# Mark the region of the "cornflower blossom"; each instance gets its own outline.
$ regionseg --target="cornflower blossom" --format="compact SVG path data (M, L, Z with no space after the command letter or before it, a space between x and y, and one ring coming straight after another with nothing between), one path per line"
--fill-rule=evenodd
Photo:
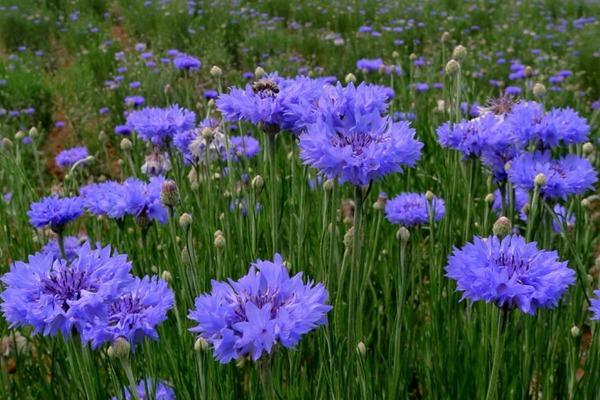
M491 114L485 114L484 116L471 120L463 120L459 123L454 123L448 122L437 128L438 142L441 146L460 151L463 155L464 159L475 157L480 157L483 151L488 148L489 144L490 138L497 136L496 132L501 121Z
M506 182L508 176L505 166L510 162L521 155L523 151L514 136L509 132L505 131L503 122L499 122L496 129L487 135L487 145L483 146L481 157L482 164L489 168L496 182Z
M288 348L293 348L303 335L316 328L327 323L326 313L333 308L326 304L328 293L322 283L315 284L310 280L304 285L301 272L290 278L280 254L275 254L274 262L258 260L251 266L249 273L237 281L221 282L212 280L212 293L198 296L195 301L196 310L190 310L189 318L199 323L197 327L189 329L214 346L214 357L222 363L227 363L248 354L256 361L266 352L270 354L278 344Z
M195 156L190 152L189 148L190 144L201 135L205 128L210 128L213 132L218 129L220 129L220 121L213 118L205 118L197 128L179 132L174 136L173 143L183 156L185 165L195 164Z
M306 132L299 137L300 158L308 165L317 169L328 178L339 177L340 183L348 182L357 186L365 186L389 173L402 172L402 165L413 167L420 158L423 144L415 138L415 131L407 121L394 123L390 117L382 117L380 112L388 106L380 98L364 96L372 92L362 85L356 88L350 85L345 88L337 87L342 96L334 97L328 102L324 101L320 106L322 113L320 118L313 124L308 127ZM356 94L355 98L349 98L348 94Z
M457 291L464 291L461 301L468 298L472 301L484 300L495 304L499 307L518 308L526 314L535 314L539 308L551 308L555 307L567 288L575 282L575 271L569 269L566 262L560 262L556 251L539 250L535 242L526 243L524 238L518 235L511 235L501 240L494 235L484 239L476 236L473 243L469 243L461 249L455 248L446 268L446 276L457 281Z
M254 138L250 136L246 135L247 136L233 136L229 137L231 146L230 150L231 154L233 160L236 161L240 158L251 158L257 155L261 150L260 143Z
M150 177L165 175L172 168L171 163L169 159L168 153L163 153L156 147L147 157L146 155L145 161L141 168L141 172Z
M75 220L83 215L83 201L80 197L64 198L60 198L56 195L50 197L46 197L38 202L31 203L30 208L27 214L30 218L30 222L34 228L41 228L49 225L54 232L62 232L66 224Z
M600 290L594 290L595 298L590 299L591 304L589 308L589 310L593 312L593 316L590 318L593 320L600 320Z
M514 188L515 198L514 196L515 202L514 207L515 211L519 212L519 215L522 221L527 221L527 216L524 212L524 208L526 204L528 204L530 200L530 196L528 191L519 187ZM492 205L492 209L496 212L498 216L502 216L502 196L500 190L496 189L494 193L494 201ZM507 189L505 196L505 204L508 208L510 204L509 193Z
M8 273L1 278L5 288L0 297L3 301L1 307L5 318L10 324L10 328L28 325L34 328L34 335L40 333L53 336L60 332L67 338L74 331L81 333L94 316L102 316L105 312L105 304L118 300L122 288L132 280L129 274L132 267L126 256L112 251L110 246L92 250L90 244L86 242L77 251L76 257L70 262L61 259L55 260L53 255L39 253L29 256L28 263L18 261L12 264Z
M589 189L593 189L593 185L597 180L597 176L593 167L589 161L576 155L570 154L558 159L552 159L549 151L543 152L539 152L533 153L525 153L511 162L508 172L508 179L516 186L532 191L535 187L534 179L539 174L544 174L546 177L546 184L540 188L540 193L545 199L558 198L566 199L568 195L580 194Z
M130 107L136 106L141 106L145 104L145 98L142 96L127 96L124 101L126 105Z
M75 147L70 149L61 151L56 157L55 160L56 165L63 168L67 168L73 165L79 161L81 165L88 163L84 160L89 156L87 148L83 147Z
M146 337L155 340L159 339L156 327L167 319L166 312L174 307L174 295L171 289L167 286L167 282L154 276L150 278L146 275L143 279L134 278L127 286L123 287L118 299L107 307L107 312L94 319L92 323L87 325L83 335L85 340L91 341L92 348L96 348L109 341L113 343L117 338L122 337L129 343L133 345Z
M590 130L590 128L585 119L580 117L575 111L569 108L561 109L554 109L545 114L542 104L531 101L529 102L522 102L514 106L510 114L508 114L505 120L507 127L514 135L523 146L533 142L540 149L554 148L562 143L566 145L579 143L587 141Z
M195 119L195 113L186 109L174 105L167 108L148 107L137 111L133 111L127 118L126 125L137 132L140 138L145 141L153 144L159 146L168 144L177 133L188 131L194 127Z
M405 192L386 202L385 209L386 218L392 223L399 224L409 227L414 225L428 223L432 212L431 206L433 205L433 217L434 221L438 221L442 219L445 213L445 205L444 200L434 196L430 203L426 198L425 194Z
M160 400L175 400L175 393L173 389L162 382L158 382L155 388L152 379L147 379L145 380L140 380L136 387L137 395L140 400L147 400L151 399ZM125 399L129 400L133 399L128 387L123 387L125 395ZM117 400L117 397L113 397L112 400ZM151 393L154 393L154 397L151 397Z
M66 261L70 262L76 258L78 249L88 240L86 236L68 236L64 238L64 246ZM51 255L54 260L63 259L58 241L59 240L53 239L48 242L42 249L41 253L45 255Z
M298 77L294 79L284 79L273 74L261 80L247 85L245 89L231 88L230 93L221 95L217 101L217 109L222 113L225 120L233 122L247 121L260 126L262 130L270 134L275 134L281 130L288 130L295 134L299 134L307 122L303 120L311 117L311 113L323 92L323 88L326 84L320 80L303 77Z
M178 53L173 62L173 65L178 69L191 71L200 69L201 65L201 61L194 57L184 53Z
M140 220L157 220L164 225L168 218L168 213L161 201L161 189L165 179L161 176L156 177L151 177L149 183L141 181L132 177L127 179L122 185L113 181L109 181L99 184L91 184L79 189L87 211L96 215L107 215L112 218L121 218L128 214Z

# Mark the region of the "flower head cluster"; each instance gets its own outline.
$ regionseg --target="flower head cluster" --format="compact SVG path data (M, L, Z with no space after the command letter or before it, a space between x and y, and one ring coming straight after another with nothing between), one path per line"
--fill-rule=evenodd
M152 379L148 379L144 380L140 380L136 386L137 396L140 400L147 400L151 399L160 400L175 400L175 393L173 389L165 384L161 382L157 382L155 387ZM125 400L130 400L133 398L130 392L128 387L123 387L125 395ZM117 400L117 397L113 397L112 400ZM152 398L150 393L155 394Z
M213 345L215 358L223 364L248 354L255 360L259 359L265 351L269 354L278 343L290 349L296 345L303 335L323 324L327 323L326 314L332 307L326 304L328 294L323 284L310 281L305 285L302 280L302 272L290 278L280 254L276 254L273 262L258 260L250 269L249 273L237 281L222 282L212 281L212 292L198 297L195 301L196 310L190 311L189 318L198 322L198 326L189 329Z
M534 153L525 153L520 157L512 161L508 173L508 178L514 185L532 191L535 187L535 177L540 174L544 174L546 178L546 184L540 188L540 193L545 199L558 198L566 199L568 195L576 194L580 194L589 189L593 189L593 185L597 180L597 175L593 167L589 161L576 155L570 154L558 159L552 159L549 151L543 152L538 152Z
M55 160L56 165L63 168L68 168L81 160L80 164L84 164L86 163L85 159L89 156L87 148L83 147L75 147L70 149L61 151L56 157Z
M168 216L167 210L162 203L160 198L162 186L165 180L161 175L157 177L151 177L149 184L134 178L130 178L121 184L113 181L108 181L104 183L87 185L80 190L83 201L86 208L90 213L97 215L107 215L112 218L121 218L128 214L132 215L137 218L152 220L157 220L163 224L166 223Z
M380 116L386 109L387 105L381 92L369 86L362 84L356 87L351 84L346 87L339 86L329 91L329 97L320 99L319 108L320 114L316 122L308 126L305 133L300 136L300 158L307 164L319 169L329 178L338 177L341 183L346 182L363 186L392 172L402 172L402 164L413 167L420 158L423 144L415 138L415 130L411 128L408 121L394 122L388 117Z
M148 107L141 110L131 112L127 117L126 126L137 132L140 138L155 145L165 145L169 143L177 133L187 131L194 127L195 119L195 114L188 110L174 105L167 108Z
M158 340L155 326L166 320L166 313L174 304L173 294L164 281L156 278L134 278L130 273L132 267L126 256L112 251L110 247L93 249L88 241L75 250L75 256L70 260L55 258L53 254L38 253L29 257L28 263L18 261L13 264L10 271L1 279L7 289L0 295L4 315L11 327L28 325L34 327L34 334L40 333L53 336L60 332L67 338L75 331L83 341L91 341L94 348L108 341L114 342L118 337L122 337L132 344L146 337Z
M462 299L468 298L474 301L483 300L494 303L500 307L515 307L528 314L535 314L539 308L553 308L567 289L575 280L575 272L567 267L567 262L560 262L556 251L539 250L535 242L526 243L524 238L514 234L501 240L494 235L484 239L476 236L473 243L469 243L461 249L455 249L446 268L447 276L457 281L457 291L464 291Z
M393 199L387 201L385 207L386 218L392 223L407 226L411 226L419 224L429 223L431 214L433 211L433 219L437 221L441 220L445 213L445 207L444 200L434 196L431 202L427 200L425 194L419 193L412 193L406 192L399 195Z
M585 119L580 117L575 111L569 108L561 109L553 109L549 112L545 113L542 105L532 101L530 102L522 102L514 106L510 114L508 114L505 121L508 129L512 132L519 142L523 145L533 142L543 149L556 147L562 143L566 145L584 142L588 139L590 128Z
M173 61L173 65L178 69L191 71L200 69L201 65L201 61L194 57L184 53L179 53Z
M489 143L490 139L496 136L496 130L500 123L500 119L496 118L493 114L487 114L481 117L471 120L463 120L459 123L446 123L437 128L438 141L443 147L447 147L461 152L465 158L481 156L484 149L489 148Z
M83 201L80 197L64 198L60 198L56 195L49 197L45 197L40 201L31 204L30 209L27 214L30 218L30 223L36 228L50 226L53 231L58 232L63 230L67 223L74 221L83 215Z

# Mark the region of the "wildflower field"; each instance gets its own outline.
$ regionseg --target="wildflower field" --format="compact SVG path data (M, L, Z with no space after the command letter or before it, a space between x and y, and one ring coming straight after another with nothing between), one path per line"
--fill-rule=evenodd
M600 399L600 200L597 181L600 101L600 2L589 0L473 1L311 0L85 0L0 0L0 367L0 399Z

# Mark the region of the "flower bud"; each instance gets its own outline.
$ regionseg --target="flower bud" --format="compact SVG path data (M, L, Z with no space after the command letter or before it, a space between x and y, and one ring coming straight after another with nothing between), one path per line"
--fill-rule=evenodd
M214 246L218 249L223 249L226 245L226 241L223 235L219 235L215 237L214 242Z
M257 175L252 179L251 183L251 187L258 193L261 193L265 183L263 178L261 175Z
M356 347L356 350L359 356L364 357L366 354L366 347L364 343L362 341L358 343Z
M442 35L441 38L441 42L443 43L447 43L451 40L451 36L449 32L445 31Z
M172 93L172 88L170 84L166 84L163 89L163 91L165 95L170 93L171 91Z
M173 281L172 280L172 274L167 270L166 270L162 272L161 277L164 281L169 282Z
M348 73L345 77L345 81L347 84L356 82L356 78L354 74L350 73Z
M209 343L204 338L200 337L195 341L194 348L197 351L205 351L209 349Z
M15 135L15 139L17 140L21 140L25 137L25 133L23 131L19 130Z
M3 138L2 141L2 147L8 149L10 149L11 148L13 143L12 142L11 140L7 138Z
M450 60L449 60L445 67L445 71L446 75L451 76L456 76L460 71L460 66L459 62L453 59L452 59Z
M214 108L216 103L214 99L210 99L207 104L208 108Z
M487 204L492 205L494 203L495 199L495 194L491 193L490 193L488 194L487 194L484 200Z
M329 192L333 189L334 184L334 180L332 179L328 179L324 182L323 187L324 191Z
M108 353L109 357L113 359L126 360L129 356L131 350L131 346L129 342L123 337L118 337L110 347L109 346Z
M533 72L534 72L532 67L531 66L527 66L525 69L525 74L526 78L531 78L533 76Z
M98 137L99 141L104 142L106 142L108 140L108 136L106 134L103 130L101 130L98 135Z
M547 91L545 86L544 85L540 83L536 83L534 86L532 91L533 91L534 96L535 96L539 98L543 98L546 94Z
M202 131L202 136L205 140L209 141L213 139L214 133L212 129L208 127L205 127Z
M454 48L452 55L452 58L460 63L465 60L467 53L467 51L465 47L461 45L459 45Z
M426 191L425 196L426 200L429 202L430 202L434 199L434 195L431 191L427 190L429 191Z
M584 198L581 202L581 204L582 208L587 209L589 209L591 204L590 205L590 201L586 198Z
M345 234L343 239L344 247L345 247L347 251L351 251L352 249L354 233L354 228L352 225Z
M546 175L542 173L538 174L537 174L534 179L534 184L538 187L542 187L546 185L547 181Z
M392 58L396 59L399 58L399 55L398 51L393 51L392 56Z
M29 136L34 139L38 137L39 135L39 133L36 127L32 127L29 131Z
M581 332L579 327L575 325L571 328L571 334L573 338L577 338L580 334Z
M406 227L402 226L401 226L397 232L396 237L397 239L401 241L402 244L407 244L410 238L410 233Z
M266 74L265 70L261 67L260 66L255 69L255 78L258 79L259 79L266 75Z
M594 150L594 145L590 142L586 142L583 146L582 150L583 152L584 157L586 157L590 155Z
M132 143L129 139L125 138L121 140L120 146L121 150L125 151L126 152L130 152L132 149L133 144Z
M191 260L189 251L187 246L184 246L181 251L180 255L182 263L185 265L189 265L191 264Z
M190 228L192 221L192 216L190 215L191 214L186 213L182 214L179 220L180 227L187 233Z
M178 204L180 200L180 196L178 188L176 183L171 180L167 180L162 184L161 191L161 200L164 205L170 208L172 208Z
M495 222L493 226L492 231L494 235L501 239L511 234L512 232L512 225L509 219L503 216L502 216Z
M222 75L222 70L216 65L212 67L210 71L211 75L216 79L219 79Z

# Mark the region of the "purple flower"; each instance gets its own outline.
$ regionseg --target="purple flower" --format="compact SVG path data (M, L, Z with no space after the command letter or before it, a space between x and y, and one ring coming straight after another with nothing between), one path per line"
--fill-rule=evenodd
M538 250L535 242L526 243L524 238L515 234L501 240L494 235L484 239L475 236L474 243L469 243L461 249L455 248L446 268L447 276L457 281L457 291L464 291L462 299L468 298L472 301L484 300L495 304L499 307L515 307L528 314L535 314L538 308L551 308L555 307L567 288L575 282L575 272L567 267L567 262L560 262L556 251Z
M177 133L187 131L194 127L195 119L195 113L183 108L174 105L166 109L153 107L132 112L127 118L127 126L136 131L143 140L160 146L168 143Z
M161 382L158 382L155 387L152 379L147 379L145 380L140 380L136 388L137 393L138 397L142 400L147 400L151 398L158 400L175 400L175 394L174 390L170 387ZM131 400L132 398L131 393L127 387L123 387L125 394L125 400ZM154 393L154 397L151 397L150 393ZM117 397L113 397L112 400L117 400Z
M110 304L107 312L102 314L85 327L84 340L90 340L92 348L96 348L109 341L113 343L117 338L123 337L133 346L136 342L140 342L146 337L155 340L159 340L158 333L155 327L167 319L166 312L174 307L174 294L165 281L156 277L146 276L142 279L136 278L122 289L117 300Z
M150 177L150 184L133 178L129 178L122 184L113 181L109 181L99 184L91 184L81 188L80 192L85 206L89 213L100 215L107 215L112 218L121 218L128 214L133 216L138 219L157 220L164 225L169 217L166 209L162 203L160 197L162 186L165 179L160 177Z
M260 144L256 139L250 136L246 135L246 136L230 136L231 151L233 159L235 160L239 157L251 158L255 156L259 153L261 149Z
M131 107L136 106L141 106L145 104L145 98L142 96L129 96L125 98L125 103L126 105Z
M201 61L196 58L184 53L178 53L176 57L173 62L174 66L178 69L189 70L187 71L198 70L201 66Z
M361 84L357 89L352 84L345 88L339 86L331 92L335 95L320 103L320 115L316 122L308 126L306 133L301 135L299 143L300 157L304 163L318 169L330 179L337 175L342 183L347 181L355 185L366 185L392 172L402 172L402 164L413 167L420 158L422 145L415 137L415 131L407 121L394 123L389 117L382 117L381 114L387 106L381 97L377 96L380 92Z
M489 149L489 144L490 138L494 137L501 121L491 114L487 114L482 117L467 121L463 120L459 123L452 123L448 122L437 128L438 142L442 146L462 152L465 159L471 157L479 157L485 149Z
M84 236L70 236L64 237L64 246L65 254L67 262L71 262L76 258L79 248L87 241L87 237L83 235ZM48 242L42 249L42 254L47 255L51 255L54 260L62 259L62 255L60 249L57 239L53 239Z
M132 132L132 128L127 125L117 125L114 130L116 134L122 135L131 134Z
M382 59L378 58L379 59L362 59L358 61L356 65L357 69L367 72L370 71L379 71L379 70L383 65L384 67L384 61L383 63Z
M66 168L71 166L78 162L87 158L89 154L87 148L83 147L75 147L70 149L61 151L55 158L55 162L59 167ZM79 164L84 165L88 162L83 161Z
M49 197L44 197L41 201L31 204L30 209L27 214L30 218L30 222L34 228L41 228L49 225L54 232L61 232L67 223L75 220L82 216L83 212L83 202L80 197L64 198L60 198L56 195Z
M593 298L590 300L591 304L589 310L593 312L593 316L590 318L593 320L600 320L600 290L594 290L594 294L596 295L596 298Z
M527 221L527 216L524 212L525 205L529 203L530 199L529 192L521 187L514 188L515 200L514 209L518 212L520 217L522 221ZM492 205L492 210L496 211L497 215L502 217L502 196L500 190L496 189L494 193L494 201ZM510 205L509 193L507 189L505 199L505 206L508 208Z
M386 217L391 223L404 225L408 227L419 224L424 224L430 222L431 208L433 204L434 220L438 221L442 219L445 213L445 207L444 200L434 196L431 203L426 199L425 194L405 192L386 202L385 211Z
M576 219L575 215L567 210L563 205L555 204L553 208L554 214L556 215L556 219L553 219L552 225L555 232L560 233L564 232L566 227L567 231L571 229L575 226Z
M163 153L156 147L147 157L146 155L145 161L141 168L141 172L150 177L165 175L171 168L171 163L169 159L168 153Z
M34 328L33 334L54 335L60 331L67 339L72 331L83 332L83 328L94 316L103 315L106 304L117 300L121 290L131 279L130 272L131 264L125 255L112 254L110 246L100 249L92 250L89 243L85 243L77 252L75 259L69 263L64 260L55 260L51 254L37 253L29 257L28 263L18 261L11 265L10 272L3 276L2 281L6 288L0 296L3 302L1 306L5 318L10 324L10 328L28 325Z
M213 345L215 358L224 364L248 354L256 361L266 352L270 354L277 343L291 349L297 344L303 335L323 324L327 323L326 314L332 307L326 304L328 293L322 283L315 284L311 281L304 285L301 272L290 278L287 270L280 255L276 254L273 262L259 260L251 266L249 273L237 281L221 282L212 280L212 292L198 297L195 301L196 310L190 310L189 318L198 322L198 326L189 329Z
M558 159L551 159L550 151L533 153L524 153L521 157L517 158L510 163L510 168L508 172L508 179L516 186L532 191L535 187L534 179L539 174L544 174L547 180L546 185L540 188L540 192L543 197L547 199L554 198L561 198L566 200L568 195L576 194L580 194L589 189L593 189L593 185L597 180L597 174L588 160L575 155L570 154Z

